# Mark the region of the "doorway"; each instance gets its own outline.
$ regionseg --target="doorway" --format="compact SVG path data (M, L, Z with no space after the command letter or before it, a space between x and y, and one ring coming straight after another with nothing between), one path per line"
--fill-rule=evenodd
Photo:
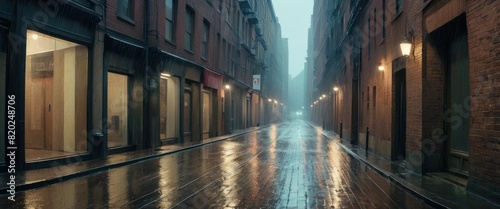
M443 107L433 114L442 114L444 118L439 118L434 121L429 120L428 122L434 123L436 127L443 128L445 137L444 146L437 152L440 156L434 161L428 164L435 164L436 168L430 167L429 170L436 171L445 171L462 176L468 176L470 109L470 89L468 35L467 34L466 15L462 14L428 34L429 48L428 53L431 58L437 58L433 60L440 67L428 69L429 72L442 77L440 80L431 80L430 85L435 86L431 91L436 92L435 100L440 102L435 104Z
M469 107L470 88L469 85L469 74L468 39L466 30L461 29L457 34L450 42L448 46L446 74L446 84L445 88L446 100L445 104L447 112L445 112L446 122L445 130L449 137L448 146L448 155L447 168L449 171L467 175L468 171L469 145L469 125L470 119L468 115L466 106Z
M192 133L191 129L192 115L191 117L192 113L191 91L187 89L185 89L184 94L184 138L184 142L188 142L191 141L191 137Z
M211 97L211 93L207 91L204 91L203 94L203 125L202 123L203 129L202 128L203 137L201 138L205 139L210 137L211 117L211 102L212 104Z
M393 151L392 160L404 160L406 157L406 69L401 69L395 73L395 112L395 137L393 145Z

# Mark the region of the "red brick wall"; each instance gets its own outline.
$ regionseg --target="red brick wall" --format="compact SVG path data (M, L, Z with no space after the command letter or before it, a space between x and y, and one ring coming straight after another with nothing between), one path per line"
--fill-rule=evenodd
M215 70L215 61L218 50L216 47L216 41L217 31L220 19L219 14L216 9L218 1L214 1L213 5L211 5L206 1L184 0L178 0L176 9L175 34L173 44L165 40L165 1L158 1L158 25L151 25L152 29L157 28L159 34L158 41L158 47L162 50L172 53L214 70ZM195 24L194 31L193 48L192 53L184 49L185 26L186 6L190 7L194 12L195 17L194 24ZM201 50L203 30L203 22L205 18L210 23L210 30L208 44L209 49L206 58L202 58L201 54Z
M422 13L423 1L404 1L403 10L404 10L400 19L402 26L404 26L404 22L407 22L408 30L413 30L414 34L414 57L410 59L407 59L406 68L407 105L406 146L407 151L406 156L407 165L411 165L413 170L417 172L421 172L421 168L423 157L421 153L422 131L422 108L423 100L422 89L423 87L422 74Z
M490 0L479 0L475 1L467 1L467 11L466 15L469 41L469 55L471 99L470 154L469 181L468 186L472 191L480 193L492 199L496 199L497 203L500 198L500 14L499 16L500 1Z
M133 20L136 22L133 24L117 17L117 0L108 0L106 10L107 8L106 26L110 29L127 35L138 40L143 40L144 22L144 1L135 1L134 10Z
M177 0L177 11L174 43L170 43L165 40L165 1L156 1L159 5L151 5L151 9L150 30L154 30L158 31L157 47L160 49L187 59L211 69L215 69L215 60L218 54L218 50L216 47L216 41L217 31L219 27L220 16L216 8L219 1L214 1L214 5L210 5L207 1L183 0ZM144 20L144 1L135 1L134 19L135 25L117 17L117 0L109 0L107 3L107 27L111 29L139 40L143 40ZM193 52L189 52L184 49L185 17L186 5L192 8L195 14L195 24L193 46ZM206 59L201 58L201 43L203 32L203 21L205 18L210 24L210 31L208 43L209 50ZM151 40L151 43L155 43L157 40Z
M407 148L414 158L413 163L418 171L421 163L419 154L422 135L422 90L421 25L422 15L417 11L421 11L422 2L408 1L403 1L403 12L399 14L395 13L394 1L387 0L385 12L386 18L385 24L386 28L386 35L383 39L382 32L383 27L382 20L383 8L382 1L371 1L366 11L359 27L363 34L362 53L362 63L360 93L360 113L361 119L359 133L366 134L366 127L370 129L370 136L376 141L369 141L370 150L383 157L390 158L391 154L390 143L392 139L392 127L393 90L392 81L395 69L392 69L392 62L402 56L399 45L407 31L413 31L415 38L414 56L407 58L407 129ZM386 69L382 71L377 70L379 65L383 65ZM373 87L376 87L376 99L373 93ZM365 139L360 139L363 145ZM374 98L376 104L374 107Z

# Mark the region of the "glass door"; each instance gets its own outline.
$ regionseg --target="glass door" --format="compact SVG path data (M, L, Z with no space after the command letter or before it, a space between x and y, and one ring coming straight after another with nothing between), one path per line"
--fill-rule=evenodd
M208 92L203 92L203 125L202 123L203 129L203 139L209 138L210 136L210 129L211 111L210 113L211 107L211 94Z
M185 142L190 141L191 141L191 132L192 110L191 95L191 91L187 89L186 89L184 93L184 132Z
M108 136L108 148L124 146L128 145L128 102L128 76L115 73L111 72L108 72L108 109L107 107L108 115L108 128L107 132Z

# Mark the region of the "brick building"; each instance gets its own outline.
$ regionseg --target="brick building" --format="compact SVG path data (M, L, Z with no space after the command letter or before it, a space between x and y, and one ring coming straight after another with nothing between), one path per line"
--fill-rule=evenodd
M281 37L280 26L275 16L271 1L200 0L128 1L111 0L103 1L78 0L74 1L29 1L0 1L5 7L0 8L0 135L0 167L5 173L7 164L6 156L8 139L13 139L18 151L16 161L19 170L48 167L104 157L116 153L142 149L155 149L165 144L197 141L251 127L278 121L282 110L287 109L281 104L286 98L284 92L287 80L278 76L288 75L286 41ZM260 75L264 82L261 89L253 89L253 75ZM12 106L16 108L15 116L7 117ZM15 132L7 131L16 128Z
M327 46L324 53L315 54L316 64L324 65L325 71L315 86L317 90L312 98L324 98L310 103L315 117L328 115L327 120L312 119L318 123L322 122L325 129L333 129L347 141L387 159L404 161L406 168L418 173L442 173L467 178L467 189L499 203L500 183L496 170L500 168L498 144L500 140L498 107L500 103L498 91L498 54L499 14L496 10L500 5L498 1L429 0L419 1L385 0L371 1L355 0L351 1L327 1L325 11L316 10L314 16L328 18L328 32L314 34L315 42L327 39L325 45L315 45L315 51L320 52ZM412 46L407 56L403 56L399 45L405 40ZM325 1L317 0L315 5L325 5ZM326 56L326 64L321 60Z

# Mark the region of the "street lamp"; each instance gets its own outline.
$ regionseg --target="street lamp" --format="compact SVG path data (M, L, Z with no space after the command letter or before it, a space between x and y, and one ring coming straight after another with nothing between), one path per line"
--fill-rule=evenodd
M333 89L336 93L338 91L338 87L335 86Z
M232 133L232 129L234 128L233 119L233 106L231 105L232 95L231 87L228 83L227 85L226 83L225 88L227 91L227 95L226 99L225 99L227 103L226 107L228 108L228 112L227 116L223 116L225 117L227 122L227 126L225 129L227 128L227 133Z
M400 46L402 53L403 56L409 56L410 54L411 49L412 45L412 44L409 40L405 34L405 36L403 40L400 44Z
M379 72L380 71L384 71L385 69L384 65L380 64L378 67Z

